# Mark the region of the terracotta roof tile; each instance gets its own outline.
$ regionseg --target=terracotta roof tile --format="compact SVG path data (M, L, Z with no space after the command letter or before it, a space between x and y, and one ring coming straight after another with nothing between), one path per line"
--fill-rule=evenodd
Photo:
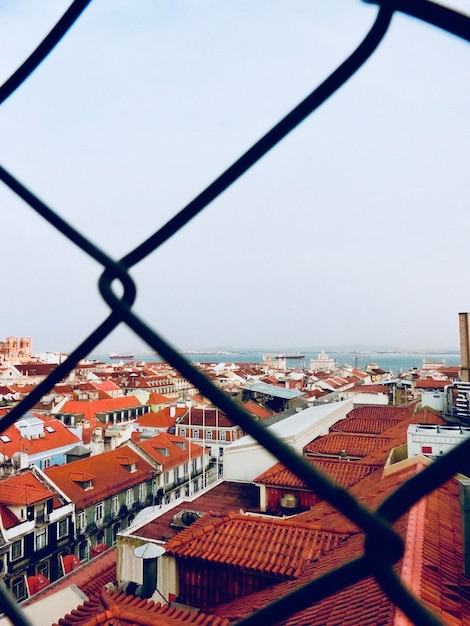
M451 385L452 381L448 380L444 380L440 379L441 380L429 379L424 379L416 381L416 389L443 389L447 386Z
M279 578L289 578L298 577L308 563L317 559L327 551L333 549L348 537L343 534L318 531L306 524L302 524L295 521L243 515L232 513L225 517L207 524L205 516L168 541L165 547L168 553L177 557L212 561L229 565L247 572L254 572Z
M20 430L13 424L2 431L2 436L11 439L7 442L0 442L0 452L11 458L15 452L28 450L30 456L46 451L62 448L67 446L71 447L80 443L81 439L74 434L60 421L50 416L45 416L38 413L31 412L26 414L25 417L32 415L44 422L43 436L36 438L30 439L21 435Z
M40 502L52 497L55 493L30 472L29 471L7 478L1 479L0 499L0 503L12 506L29 505Z
M390 428L400 423L400 419L391 419L364 417L351 417L338 422L330 428L331 432L375 434L381 434Z
M252 400L243 403L243 408L249 413L259 418L263 419L272 416L273 412L265 407Z
M161 432L157 435L148 439L142 440L135 440L134 443L159 463L162 467L164 471L179 466L192 459L202 456L204 452L204 448L198 444L190 443L186 438Z
M381 466L377 465L370 465L363 463L359 463L342 460L337 460L309 459L314 466L324 473L332 480L340 484L345 487L349 487L361 480L371 472L376 470ZM278 487L286 487L298 489L308 489L306 483L289 470L284 467L281 463L277 464L253 480L255 483Z
M313 456L333 456L337 457L341 455L343 451L349 456L356 457L364 457L376 450L385 446L391 447L392 440L385 437L379 437L367 435L335 433L330 433L319 437L304 447L304 453Z
M395 524L395 528L405 541L404 559L395 566L404 583L412 589L445 624L470 624L470 585L462 570L463 555L462 534L457 481L453 478L419 502ZM309 626L316 623L325 626L358 626L379 624L390 626L397 623L399 612L374 580L370 577L341 590L309 607L279 622L284 626ZM239 619L252 613L255 609L283 596L314 576L318 576L361 555L363 550L363 535L357 535L338 545L334 551L326 553L314 565L308 564L297 580L287 581L228 604L214 608L211 612L220 617ZM377 476L370 476L351 490L362 493L361 499L373 507L419 470L418 464L377 481ZM339 517L334 514L324 516L329 505L316 505L311 511L296 516L300 520L311 520L315 509L320 525L330 522L330 526L338 527Z
M187 408L175 407L166 407L158 411L150 411L139 417L136 421L136 425L154 428L161 428L168 429L174 425L176 420L187 412ZM152 404L150 401L146 404Z
M200 426L204 425L208 427L212 426L229 427L233 425L233 424L223 412L218 409L210 408L189 408L185 415L178 420L178 423L182 425Z
M90 420L95 418L96 414L100 412L110 411L114 410L141 406L141 404L135 396L130 395L121 397L95 400L68 400L61 409L60 413L83 414L85 418Z
M279 621L282 626L339 626L343 625L354 626L393 624L394 606L373 578L369 577L332 595L301 611ZM221 618L240 619L250 614L255 610L295 589L312 578L317 576L360 556L363 551L363 537L357 536L351 538L323 556L316 562L307 566L299 579L279 583L267 589L238 600L226 605L211 609L211 613Z
M63 466L51 467L44 471L52 481L75 502L77 508L82 508L94 502L98 502L118 492L139 484L149 479L154 473L153 467L139 455L127 446L122 446L118 449L78 460ZM131 471L119 460L124 456L135 463L135 471ZM88 479L93 480L93 488L88 490L84 487ZM85 481L79 480L80 476L85 476ZM105 466L106 472L102 471Z
M88 602L78 608L71 614L65 616L60 622L60 626L96 626L100 625L107 626L176 626L190 624L197 624L201 626L229 626L229 621L198 613L191 609L185 609L168 605L164 605L114 591L103 589L100 593L92 596Z

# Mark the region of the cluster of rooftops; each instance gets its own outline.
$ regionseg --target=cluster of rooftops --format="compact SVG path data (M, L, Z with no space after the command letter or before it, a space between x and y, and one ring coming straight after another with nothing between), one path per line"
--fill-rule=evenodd
M121 387L116 380L155 377L155 366L87 364L82 372L74 372L75 379L59 385L22 420L2 432L0 445L3 473L0 506L2 546L8 576L14 529L31 521L30 508L45 502L45 517L71 520L60 548L61 574L41 585L31 563L27 575L33 592L21 605L26 612L40 610L60 624L118 623L123 624L232 624L304 584L308 580L363 554L363 531L282 464L271 460L266 468L244 455L243 431L224 450L228 466L233 447L251 470L250 478L237 480L218 472L211 482L205 480L216 432L237 427L178 378L166 397L150 385ZM342 399L332 397L331 412L292 392L287 371L274 382L276 372L254 376L257 366L234 368L222 374L219 366L212 376L230 381L229 394L237 387L239 400L254 417L282 433L277 424L310 422L301 426L306 438L321 412L322 431L308 441L297 433L293 440L299 454L331 480L347 489L372 510L398 487L432 462L429 455L406 456L408 429L414 424L444 427L446 423L439 412L419 405L419 384L401 406L373 403L379 394L391 398L386 382L362 378L361 389L354 392L356 383ZM446 623L464 623L469 616L468 580L463 572L465 551L459 493L464 474L444 483L401 517L395 528L405 543L405 555L396 567L418 597ZM288 624L369 623L394 624L400 613L372 576L298 611L292 606ZM84 560L73 552L65 562L67 544L78 550L79 513L112 499L136 486L148 483L151 507L147 496L117 530L112 542L97 542L96 528L80 540L94 544ZM129 546L155 544L163 547L152 599L130 595L121 588L122 579L141 577ZM196 493L180 493L171 502L155 501L155 479L197 458L201 461L202 479ZM174 374L166 364L156 376L168 386ZM230 372L250 371L251 378L236 386ZM196 442L193 430L205 429L213 419L210 442L199 434ZM114 528L131 510L114 512ZM57 599L64 595L68 595L61 614ZM320 376L318 380L342 380L342 376ZM434 390L442 385L443 376L436 376ZM80 588L80 596L70 598L71 589ZM363 400L369 386L373 387L368 401ZM362 405L353 404L360 391ZM325 414L333 415L326 429ZM186 524L175 523L175 519L191 520Z

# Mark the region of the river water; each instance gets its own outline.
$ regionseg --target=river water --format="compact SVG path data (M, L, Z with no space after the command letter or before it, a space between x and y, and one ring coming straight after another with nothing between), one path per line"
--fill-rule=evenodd
M422 369L423 361L442 362L447 367L460 365L460 354L456 352L428 353L412 352L332 352L327 353L328 357L336 360L336 366L343 364L355 366L364 370L369 363L374 363L380 368L395 375L413 368ZM245 351L247 352L205 352L201 353L191 352L185 352L186 359L196 363L261 363L268 352ZM318 352L303 352L299 354L304 358L292 359L287 358L287 366L293 368L308 368L310 359L318 359ZM148 352L133 355L132 361L147 362L159 362L163 361L158 355ZM88 358L101 361L119 363L120 359L111 359L110 353L92 355ZM277 353L271 353L272 359ZM131 359L121 359L125 362Z

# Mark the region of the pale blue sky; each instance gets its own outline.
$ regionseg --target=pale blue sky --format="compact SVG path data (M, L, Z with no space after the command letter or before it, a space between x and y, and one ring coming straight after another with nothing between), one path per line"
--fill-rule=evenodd
M131 271L138 284L137 312L179 348L365 344L423 348L458 346L458 312L470 309L467 269L470 262L468 200L470 47L464 41L398 14L378 51L343 88L191 224ZM354 49L372 24L377 8L356 0L336 0L329 2L246 0L205 1L95 0L52 54L0 109L1 164L115 259L127 253L187 203L315 87ZM0 186L4 298L0 313L0 340L9 335L32 336L34 350L71 350L108 314L96 287L100 268ZM6 80L69 4L59 0L32 2L15 0L0 5L0 80ZM102 344L105 349L134 349L142 344L124 328Z

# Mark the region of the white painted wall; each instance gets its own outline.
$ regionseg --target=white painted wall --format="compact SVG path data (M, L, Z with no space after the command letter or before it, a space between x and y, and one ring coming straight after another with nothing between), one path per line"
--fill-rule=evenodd
M353 398L344 401L315 406L304 410L280 422L269 427L270 431L301 455L304 447L319 435L327 434L330 427L338 421L345 418L347 414L353 407ZM256 441L250 436L246 436L226 447L224 453L224 479L247 482L251 482L259 475L274 465L278 461Z
M431 409L441 412L445 411L444 410L445 390L429 390L421 389L421 403L420 403L422 407L428 407Z
M440 456L446 453L464 440L470 437L470 427L463 427L448 425L443 425L439 426L427 424L413 424L408 427L407 438L408 458L418 455L424 455L432 458Z

